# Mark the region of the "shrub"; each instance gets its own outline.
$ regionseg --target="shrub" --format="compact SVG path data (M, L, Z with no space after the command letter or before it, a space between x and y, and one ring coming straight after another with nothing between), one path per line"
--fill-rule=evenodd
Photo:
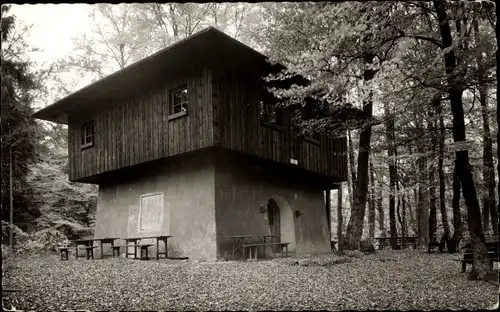
M33 233L29 235L27 240L17 244L17 250L22 254L32 254L41 255L50 253L57 250L57 247L61 245L69 244L67 237L56 229L51 228L38 231Z
M375 251L375 246L371 243L368 241L361 241L360 244L360 249L362 252L369 253L374 253Z
M356 258L360 258L364 256L364 255L361 251L357 250L346 250L345 252L345 256L350 257Z

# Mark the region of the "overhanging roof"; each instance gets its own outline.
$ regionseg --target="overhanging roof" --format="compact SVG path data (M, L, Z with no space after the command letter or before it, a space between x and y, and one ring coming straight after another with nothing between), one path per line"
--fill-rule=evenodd
M123 94L146 86L150 86L169 74L175 74L182 70L200 65L205 65L217 60L236 59L246 62L253 60L265 63L266 57L257 51L234 39L213 27L208 27L164 49L122 69L75 92L36 112L32 116L36 118L64 124L68 124L68 112L73 110L96 107Z

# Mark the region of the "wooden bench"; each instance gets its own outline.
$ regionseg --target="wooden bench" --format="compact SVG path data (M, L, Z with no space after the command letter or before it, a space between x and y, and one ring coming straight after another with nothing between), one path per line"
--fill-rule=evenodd
M281 248L281 253L283 258L283 248L285 249L285 253L287 257L288 255L288 245L291 243L274 242L276 243L270 243L244 244L242 245L243 253L243 258L245 261L246 254L244 249L249 248L250 254L250 259L252 259L252 254L251 250L254 249L255 251L255 261L257 258L257 250L259 247L263 247L264 249L269 246L276 246ZM276 252L274 248L272 248L273 252L273 257L277 256L276 255Z
M86 258L89 259L91 258L94 259L94 254L93 252L94 248L97 248L97 246L87 246L83 247L69 246L64 246L60 247L57 248L60 252L61 260L67 260L69 259L68 254L69 249L75 249L75 256L77 260L80 256L78 254L78 249L85 249L86 251Z
M404 249L407 247L412 246L415 250L417 246L417 237L398 237L394 238L388 237L381 237L379 238L374 238L379 241L378 242L379 250L381 250L385 248L386 247L392 247L392 240L394 239L396 240L396 244L395 249L397 250Z
M134 255L135 258L137 256L136 252L136 248L140 248L139 258L137 259L144 260L149 260L149 253L148 248L154 246L154 244L139 244L137 245L116 245L112 246L113 258L118 257L120 257L120 248L125 246L126 250L126 257L127 259L129 255ZM132 248L130 247L134 248L134 252L130 252L129 253L128 248Z
M439 251L443 251L444 249L444 242L429 242L428 245L428 253L431 253L434 249L438 248Z
M461 270L462 273L466 272L466 268L467 264L472 264L473 262L473 253L471 248L470 245L469 246L465 246L465 251L463 257L463 259L456 259L453 261L459 261L462 263ZM487 243L487 255L492 266L494 262L498 262L499 260L498 242L494 243Z
M2 311L17 311L14 306L10 303L10 299L9 301L5 301L9 299L4 296L8 293L22 292L21 291L23 290L19 289L13 288L10 286L6 285L2 285Z

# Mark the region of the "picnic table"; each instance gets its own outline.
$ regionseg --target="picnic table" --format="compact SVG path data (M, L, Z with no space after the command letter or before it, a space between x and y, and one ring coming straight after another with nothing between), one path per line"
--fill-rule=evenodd
M87 259L91 259L90 258L94 259L93 250L94 248L93 243L94 239L92 238L80 238L82 239L73 240L70 242L76 246L75 251L75 256L78 260L79 256L78 251L79 250L79 246L84 246L82 247L86 249L86 253Z
M282 237L278 234L266 234L262 235L250 234L246 234L242 235L234 235L228 236L233 240L232 256L233 260L235 252L241 249L243 254L243 260L246 257L245 252L245 247L262 247L264 254L268 247L271 248L278 245L281 247L286 247L288 253L288 243L279 243L273 242L274 239ZM252 243L252 240L258 240L258 243ZM273 252L276 251L272 248ZM257 253L257 249L255 252Z
M488 260L490 261L491 265L493 265L493 262L499 262L499 244L498 239L494 240L487 239L486 242ZM459 261L462 263L462 267L461 272L466 272L466 264L473 264L473 254L471 242L467 242L465 246L463 247L464 251L463 258L461 259L455 259L455 261Z
M409 236L411 237L395 237L397 243L397 247L399 248L406 247L410 245L412 245L414 250L415 249L417 248L418 237L414 236ZM394 238L388 237L379 237L374 239L379 241L379 250L383 249L387 246L391 246L391 240Z
M101 259L103 259L105 255L104 256L103 245L106 244L110 244L111 248L113 249L115 239L116 240L120 238L96 238L92 240L99 242L99 247L101 251ZM108 256L113 256L113 254L112 254Z
M104 257L103 248L103 244L111 244L113 247L114 241L119 238L94 238L86 237L88 238L83 238L70 241L75 247L59 247L61 254L61 260L68 260L68 248L75 248L75 258L83 257L77 253L79 249L86 249L86 255L87 259L93 258L94 260L93 249L98 247L94 245L94 241L99 242L99 246L101 250L101 259L105 258Z
M138 237L130 237L125 239L127 248L126 255L127 259L129 255L134 255L135 258L137 258L137 250L139 247L141 251L141 255L140 259L148 259L148 248L154 245L152 244L139 244L138 241L145 239L156 239L156 259L159 260L161 255L165 255L165 259L169 258L168 257L167 244L168 238L170 238L173 236L163 235L158 236ZM165 252L160 252L159 247L159 241L163 241L165 248ZM132 242L134 249L134 253L128 253L128 248ZM141 256L143 251L145 251L145 257Z

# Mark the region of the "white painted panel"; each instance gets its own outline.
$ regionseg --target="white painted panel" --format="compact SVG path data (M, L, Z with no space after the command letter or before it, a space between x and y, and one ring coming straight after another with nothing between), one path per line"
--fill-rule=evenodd
M141 196L140 201L140 214L139 231L144 232L160 231L164 213L163 198L164 197L163 193L152 193L150 194L146 194Z

